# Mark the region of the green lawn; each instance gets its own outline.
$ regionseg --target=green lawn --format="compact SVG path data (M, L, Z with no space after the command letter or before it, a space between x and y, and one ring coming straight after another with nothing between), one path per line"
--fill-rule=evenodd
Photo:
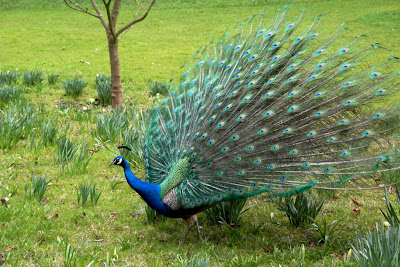
M265 199L261 196L249 200L247 204L250 208L237 228L210 225L203 214L199 216L203 239L199 241L193 231L184 246L178 246L186 225L182 220L169 219L148 225L143 200L125 183L113 187L111 182L123 177L122 169L107 166L115 156L104 149L97 150L97 116L110 113L108 108L88 104L89 99L97 97L94 79L97 73L109 73L108 53L104 31L99 21L92 17L70 10L60 1L43 1L15 0L0 3L0 70L20 71L40 70L47 74L61 75L61 81L55 85L47 85L46 79L41 86L25 86L21 75L15 86L23 88L22 96L37 107L43 105L38 115L43 121L50 119L58 130L57 137L64 135L81 145L84 139L94 153L86 171L77 174L62 170L57 159L57 145L40 145L37 138L25 138L8 149L0 150L0 198L8 198L8 207L0 202L0 253L5 252L5 266L56 266L65 264L68 243L75 254L71 257L79 267L91 263L95 266L114 265L121 266L151 266L182 265L183 258L193 255L210 258L210 266L257 266L299 266L302 261L302 244L305 248L304 266L334 266L357 265L354 261L346 262L335 254L347 253L357 230L366 232L383 219L378 208L384 206L384 194L379 191L342 192L337 199L332 199L333 194L318 192L321 199L325 197L326 202L318 219L326 218L328 222L343 218L340 229L325 250L318 242L317 234L308 227L293 228L283 213L278 210L275 201ZM136 25L120 40L120 56L125 102L136 110L151 107L154 101L147 92L147 86L154 81L165 82L173 78L176 83L185 69L180 67L192 59L192 54L214 37L218 38L230 27L254 14L262 12L265 8L263 1L230 0L200 1L169 0L158 3L144 21ZM308 1L293 2L289 16L295 16L302 7L307 7L303 26L317 15L327 14L320 28L328 35L333 33L344 21L350 30L345 32L342 42L346 43L359 34L369 35L360 44L366 46L374 42L382 44L385 48L368 64L376 64L392 55L400 57L400 8L398 1ZM24 199L25 185L31 183L32 174L42 177L46 176L50 183L44 196L49 198L44 204ZM95 184L101 194L98 205L78 206L77 187L82 183ZM81 97L66 97L61 82L76 77L90 82ZM282 1L268 1L267 18L273 18L274 10L282 6ZM134 170L143 178L143 166L136 166ZM360 208L350 199L355 198L365 204ZM359 215L353 215L353 208L362 209ZM123 12L121 22L128 20L127 12Z

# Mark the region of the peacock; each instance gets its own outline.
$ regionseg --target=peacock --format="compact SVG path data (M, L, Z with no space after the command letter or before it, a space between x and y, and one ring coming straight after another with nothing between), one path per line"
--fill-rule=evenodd
M128 184L154 209L165 216L185 219L187 226L181 243L185 242L191 228L195 225L200 236L196 214L221 202L245 198L260 194L270 197L295 195L313 188L335 189L341 187L352 189L377 188L397 182L394 175L384 175L386 171L394 172L400 168L399 149L399 108L392 98L399 89L398 74L398 58L393 56L379 64L371 66L365 60L383 47L376 42L364 48L358 48L362 35L341 45L336 42L346 28L342 25L333 35L322 38L318 31L323 16L318 16L306 27L301 25L303 10L294 21L287 21L288 6L277 11L269 28L264 25L265 15L254 16L236 26L233 34L226 34L218 41L212 42L198 51L194 60L182 75L182 82L169 93L168 97L153 108L144 146L145 181L138 179L131 171L127 160L122 156L117 156L111 164L123 167Z

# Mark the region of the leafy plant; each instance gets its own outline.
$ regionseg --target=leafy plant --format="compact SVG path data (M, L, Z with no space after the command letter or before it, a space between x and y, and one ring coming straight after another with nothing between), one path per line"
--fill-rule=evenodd
M81 79L77 78L73 79L68 79L68 80L63 82L63 87L65 92L67 96L79 96L82 94L83 90L87 85L87 82Z
M0 71L0 85L10 85L17 82L19 77L19 75L18 71L11 71L3 72L5 71Z
M243 214L249 210L250 208L244 209L247 199L239 199L237 200L229 201L220 203L215 206L204 211L207 219L210 224L217 224L223 221L230 225L233 224L238 224Z
M56 135L58 131L57 126L57 120L50 121L50 119L49 119L46 121L43 120L41 124L41 138L42 144L46 145L45 146L49 145L53 145L55 143Z
M248 258L244 258L241 254L238 254L236 257L229 262L228 266L243 267L255 267L260 266L261 260L261 258L256 257L258 256L253 256L253 255Z
M0 149L8 149L19 142L22 138L28 136L32 130L35 126L37 122L36 118L39 112L29 104L20 101L10 106L4 112L0 110Z
M101 195L101 192L98 192L98 188L93 184L92 186L92 184L88 186L81 183L77 189L77 196L78 204L80 204L84 207L88 199L90 199L92 205L97 205L99 199Z
M82 173L86 171L88 165L92 158L93 154L89 155L89 145L84 139L83 144L79 146L79 152L75 154L73 158L73 162L71 165L70 171L74 173Z
M24 72L23 76L24 84L28 86L40 85L44 79L42 71L36 70L32 71L30 71Z
M109 113L105 113L98 116L97 125L97 134L104 142L109 140L115 143L120 143L122 139L121 134L128 128L130 123L131 115L134 111L128 107L124 110L120 109L121 108L117 108Z
M144 149L146 138L146 134L149 124L151 116L151 112L148 110L144 111L138 110L140 111L132 111L130 121L130 127L126 129L123 133L123 138L122 143L132 149L126 156L127 160L134 163L139 166L144 166Z
M65 256L64 265L66 267L72 267L76 266L76 252L74 248L69 244L67 244L65 248L65 253L64 258Z
M317 222L317 221L311 218L311 219L314 223L312 225L312 230L316 231L318 234L320 239L318 243L322 242L327 243L330 238L334 232L338 230L337 227L338 227L341 220L335 220L328 224L326 218L322 218L324 219L320 222Z
M356 236L355 245L351 244L351 246L355 259L361 267L374 266L400 267L400 227L398 226L391 228L385 228L383 224L376 224L376 228L369 232L364 237L359 231Z
M117 186L118 185L125 182L125 178L116 179L116 176L113 176L110 181L110 186L112 190L115 190Z
M311 219L315 219L322 207L325 201L318 202L316 197L315 197L310 193L308 197L307 197L302 193L294 197L286 197L280 201L278 209L286 214L289 219L291 225L298 227L304 223L308 223L312 221Z
M42 201L43 198L47 188L49 184L49 181L46 181L47 176L45 177L37 177L33 175L32 176L32 184L31 186L27 184L25 186L25 190L24 199L31 199L35 198L39 201L38 202Z
M207 254L204 255L198 254L195 255L191 254L190 255L184 254L183 256L179 255L177 255L177 265L175 266L186 267L206 267L209 265L210 257L209 258Z
M64 135L57 139L58 157L58 162L62 164L63 165L67 165L75 156L79 150L79 145L69 139Z
M95 80L96 84L96 88L98 95L100 103L104 105L110 105L111 103L111 77L105 74L97 74Z
M155 81L148 86L148 90L151 96L156 96L157 94L157 93L161 95L168 95L168 93L170 89L171 86L169 84L163 83L156 81Z
M49 85L53 85L59 82L60 76L61 75L50 74L49 73L47 77L48 83Z
M389 197L385 188L385 198L386 202L387 212L383 211L380 207L380 210L385 219L387 220L392 227L399 227L400 225L400 220L390 201ZM398 190L396 186L396 197L399 208L400 206L400 196ZM399 214L400 212L400 207L399 209Z
M14 103L21 99L21 94L22 90L18 88L11 86L4 86L0 84L0 108L3 108L10 102Z

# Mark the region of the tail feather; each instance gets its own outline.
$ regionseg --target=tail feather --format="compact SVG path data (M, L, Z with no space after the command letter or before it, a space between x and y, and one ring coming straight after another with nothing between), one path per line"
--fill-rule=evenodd
M237 27L237 32L231 37L226 33L219 42L208 45L197 54L198 61L183 76L183 83L154 110L153 120L149 128L146 159L147 176L150 182L159 183L165 180L174 164L187 156L190 160L191 168L186 179L179 185L178 194L183 204L189 207L205 205L226 199L238 198L269 191L272 196L278 194L289 194L305 190L311 187L326 187L343 185L365 187L377 186L375 179L366 179L366 175L400 168L400 162L396 138L399 131L399 108L388 104L398 89L398 70L393 70L399 61L394 57L375 66L368 66L365 61L379 50L379 44L362 49L357 49L361 36L337 50L335 42L343 30L343 26L324 41L318 43L316 39L321 37L317 31L323 16L319 16L299 35L294 35L302 18L301 14L293 23L285 24L286 7L278 12L271 26L267 29L253 17Z

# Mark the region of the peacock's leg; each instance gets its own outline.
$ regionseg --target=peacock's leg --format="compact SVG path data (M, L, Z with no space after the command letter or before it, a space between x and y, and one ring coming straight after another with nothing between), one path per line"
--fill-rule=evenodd
M191 216L193 217L196 224L196 227L199 239L201 240L200 230L198 220L196 215Z
M180 242L181 245L184 244L190 231L193 226L194 223L196 223L196 226L199 237L200 239L200 232L197 217L198 216L194 215L186 219L185 220L187 224L187 227L185 231L183 239Z

